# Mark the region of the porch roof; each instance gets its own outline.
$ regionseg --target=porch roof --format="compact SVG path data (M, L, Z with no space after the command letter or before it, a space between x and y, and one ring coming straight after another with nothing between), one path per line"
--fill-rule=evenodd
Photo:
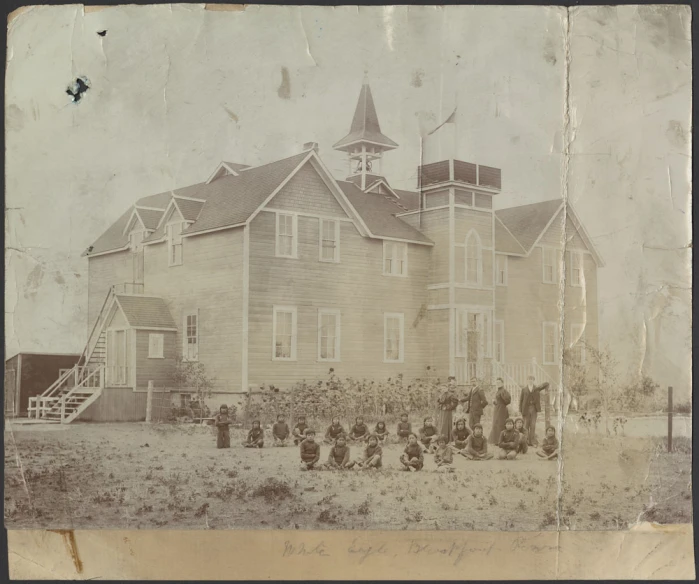
M143 296L135 295L116 295L116 300L126 319L132 328L156 329L163 329L176 330L176 325L163 299L158 297Z

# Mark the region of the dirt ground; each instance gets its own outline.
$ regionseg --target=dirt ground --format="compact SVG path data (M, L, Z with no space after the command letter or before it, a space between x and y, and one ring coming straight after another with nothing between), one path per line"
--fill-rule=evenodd
M9 423L5 432L5 525L9 528L77 528L355 529L537 530L542 529L623 529L640 519L665 523L691 523L691 439L675 440L676 452L663 452L664 440L655 438L609 437L572 431L563 435L564 459L560 514L557 509L559 463L540 460L532 451L515 461L471 462L457 455L454 473L437 473L431 457L427 455L424 471L416 473L399 472L398 458L403 447L395 443L384 446L383 471L301 472L297 447L248 449L242 448L243 430L232 431L232 449L218 451L211 428L190 425L103 424L21 425ZM322 445L321 462L326 461L330 447Z

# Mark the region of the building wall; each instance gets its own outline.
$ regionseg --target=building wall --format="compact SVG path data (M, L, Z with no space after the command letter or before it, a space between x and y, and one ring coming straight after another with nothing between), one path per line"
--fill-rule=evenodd
M106 422L122 422L145 421L147 392L134 392L131 387L108 387L103 389L100 397L78 416L77 420L83 421Z
M152 334L163 334L163 358L149 358L149 337L151 331L137 330L135 339L136 345L136 381L137 387L140 391L148 387L148 381L153 381L155 388L173 387L172 374L174 370L177 352L176 339L176 333L171 331L152 331Z
M80 355L41 354L23 353L21 357L21 372L19 400L15 407L18 415L26 415L29 397L34 397L41 394L46 390L58 379L60 369L71 369L77 362Z
M179 266L168 266L167 247L165 243L145 246L145 294L159 296L164 299L178 328L174 341L176 354L182 354L183 338L183 315L190 311L198 311L199 329L199 361L205 365L207 375L215 379L215 389L222 391L241 390L243 250L243 228L235 228L192 237L183 238L183 263Z
M304 210L309 213L338 217L348 217L337 200L332 196L324 182L309 162L294 175L284 187L269 203L268 207L281 210L294 211Z
M102 307L110 287L114 285L133 281L133 260L131 252L123 251L88 258L88 310L87 329L85 337L85 343L92 329Z

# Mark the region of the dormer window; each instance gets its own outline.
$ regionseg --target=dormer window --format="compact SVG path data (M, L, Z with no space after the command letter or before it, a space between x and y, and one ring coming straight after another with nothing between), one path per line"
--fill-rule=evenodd
M408 247L407 243L402 242L384 241L383 244L384 267L383 274L394 276L407 276L407 253Z
M146 236L146 232L142 230L135 230L129 233L129 247L131 251L135 253L141 249L141 245L143 241Z
M168 223L166 227L167 242L168 248L168 265L173 266L182 265L183 259L182 232L186 226L186 222L181 221Z

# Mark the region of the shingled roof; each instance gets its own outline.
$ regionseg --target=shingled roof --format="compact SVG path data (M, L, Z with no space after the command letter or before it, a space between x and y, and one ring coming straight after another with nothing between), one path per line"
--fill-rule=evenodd
M548 201L497 210L495 214L523 248L527 254L564 203L560 198Z
M381 145L388 149L392 149L398 146L394 141L382 134L379 123L373 99L369 85L365 82L362 86L349 134L335 144L333 148L338 149L342 149L353 143L360 141L366 141Z
M162 298L156 297L129 295L116 295L116 300L130 326L135 328L158 329L169 329L176 330L176 326L174 321L167 306Z

